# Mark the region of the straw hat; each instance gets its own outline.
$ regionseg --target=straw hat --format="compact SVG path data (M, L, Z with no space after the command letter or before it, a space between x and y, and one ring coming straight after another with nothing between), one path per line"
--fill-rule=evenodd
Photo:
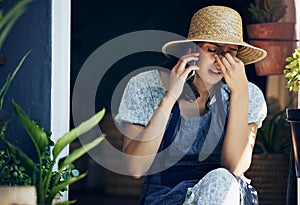
M242 60L244 64L248 64L256 62L264 58L268 54L265 50L256 47L244 42L243 39L243 34L242 21L241 17L238 12L230 8L222 6L208 6L197 11L193 16L191 20L190 25L189 31L187 39L183 40L178 40L169 42L165 44L162 48L163 53L177 56L181 55L175 50L182 50L188 43L197 42L209 42L229 44L239 45L240 47L237 54L237 57Z

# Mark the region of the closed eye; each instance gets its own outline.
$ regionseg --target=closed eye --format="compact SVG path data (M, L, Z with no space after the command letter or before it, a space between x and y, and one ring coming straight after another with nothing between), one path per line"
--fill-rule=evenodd
M212 49L208 48L208 52L215 53L217 52L217 49Z

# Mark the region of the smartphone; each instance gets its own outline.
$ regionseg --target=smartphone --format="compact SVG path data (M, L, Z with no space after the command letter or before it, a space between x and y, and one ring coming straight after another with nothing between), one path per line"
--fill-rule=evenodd
M186 80L187 81L193 76L195 75L195 70L194 70L190 72ZM193 42L192 53L193 53L197 51L197 45L194 43ZM190 65L195 66L196 65L196 61L194 60L192 61L191 61Z

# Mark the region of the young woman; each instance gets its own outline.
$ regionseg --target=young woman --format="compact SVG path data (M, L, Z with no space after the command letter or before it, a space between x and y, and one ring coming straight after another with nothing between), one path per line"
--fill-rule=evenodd
M244 65L263 59L266 55L265 51L243 42L242 23L240 15L233 9L221 6L208 6L197 11L191 20L188 38L184 40L173 41L163 45L163 53L180 58L172 67L170 73L162 69L157 69L141 73L131 79L125 89L116 119L125 134L123 151L131 157L128 161L128 167L131 174L135 177L146 176L142 194L140 200L140 204L158 205L197 204L201 205L240 204L258 204L256 191L243 175L250 165L257 130L266 116L266 104L262 92L253 84L247 81Z

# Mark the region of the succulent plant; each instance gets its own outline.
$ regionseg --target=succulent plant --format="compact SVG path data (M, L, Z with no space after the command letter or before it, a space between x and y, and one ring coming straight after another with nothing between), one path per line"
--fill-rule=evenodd
M257 21L258 23L275 22L279 21L282 17L283 18L286 13L287 4L286 6L283 2L283 0L255 0L255 3L250 3L250 6L248 10L252 13L253 17L253 20Z

